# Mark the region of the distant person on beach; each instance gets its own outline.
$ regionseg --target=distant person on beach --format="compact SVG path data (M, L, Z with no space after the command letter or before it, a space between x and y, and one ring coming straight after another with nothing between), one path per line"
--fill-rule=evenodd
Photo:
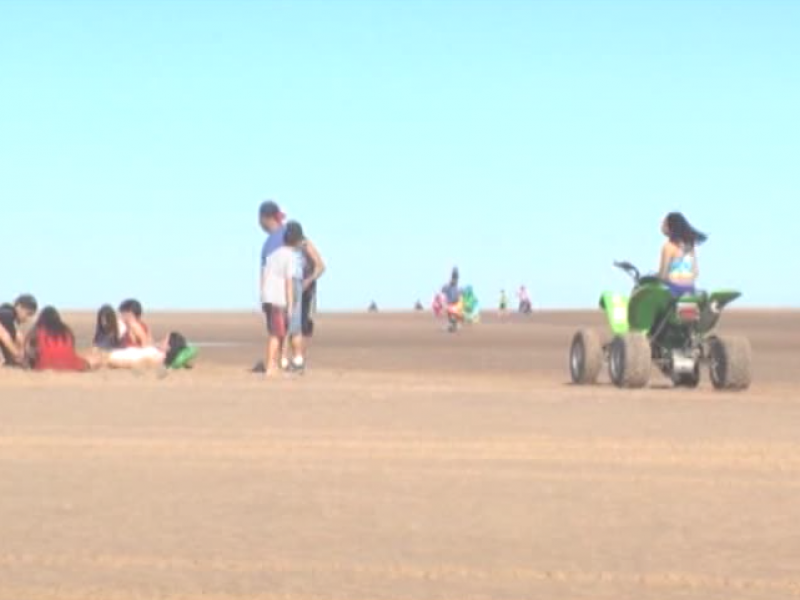
M523 284L519 289L518 293L519 307L519 312L522 314L528 314L532 312L532 306L530 298L526 288Z
M459 287L459 271L455 267L452 271L450 281L442 287L441 291L444 297L445 303L449 306L454 306L460 302L462 293Z
M440 317L444 313L445 307L445 298L443 293L439 292L434 297L432 304L432 309L436 317Z
M442 288L441 292L444 298L450 331L455 331L458 329L460 320L463 319L463 294L459 284L459 272L457 267L454 267L452 271L450 281Z
M295 303L294 292L294 283L296 256L295 247L284 245L270 253L262 270L261 280L262 284L261 293L262 308L265 315L268 337L264 363L266 376L273 377L279 373L279 361L283 345L287 342L289 312ZM296 227L289 231L289 241L295 244L300 243L296 236Z
M683 214L678 212L672 212L667 215L662 222L661 231L667 238L662 247L659 271L659 278L664 281L674 295L678 296L687 293L693 293L695 289L695 283L699 273L696 251L696 247L707 240L707 236L694 228Z
M505 290L501 290L499 302L499 314L501 317L505 317L507 312L508 306L508 298Z
M75 337L70 327L64 323L58 311L53 306L47 306L42 311L27 339L26 348L26 360L31 368L38 371L46 370L61 371L87 371L95 365L75 351Z
M2 357L2 364L7 367L18 366L23 366L25 355L25 342L21 327L35 317L38 309L37 300L31 295L25 294L18 297L13 304L3 304L0 308L0 353Z

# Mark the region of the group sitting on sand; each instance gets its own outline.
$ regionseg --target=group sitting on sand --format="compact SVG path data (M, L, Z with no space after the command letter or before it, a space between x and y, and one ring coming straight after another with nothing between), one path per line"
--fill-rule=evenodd
M38 303L32 295L26 294L18 297L14 303L0 306L0 350L3 366L36 370L73 371L88 371L101 368L128 369L161 366L172 368L188 366L197 354L197 349L189 345L181 334L174 332L156 344L144 320L141 302L134 299L124 300L116 311L108 304L99 309L92 347L86 352L78 352L73 331L65 322L56 307L47 306L38 313ZM28 334L23 334L23 326L36 318Z
M116 310L110 305L103 305L98 312L95 332L90 350L78 352L73 331L64 321L56 308L48 306L39 312L36 298L25 293L13 303L0 306L0 366L39 370L88 371L101 368L128 369L161 366L168 368L189 367L197 354L197 349L189 345L183 335L174 331L157 343L143 318L143 307L137 299L124 300ZM305 368L305 341L313 335L317 282L325 270L325 264L313 243L305 237L302 227L297 221L286 221L286 216L274 201L264 201L259 208L259 224L268 235L263 245L261 257L261 297L268 333L268 340L264 360L253 369L271 376L281 371L303 372ZM23 334L23 327L36 319L28 334Z

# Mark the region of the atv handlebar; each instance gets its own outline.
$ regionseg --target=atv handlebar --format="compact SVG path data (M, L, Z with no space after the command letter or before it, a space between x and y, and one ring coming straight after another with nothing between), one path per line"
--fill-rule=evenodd
M614 266L622 270L628 274L634 281L638 283L641 275L639 270L632 263L625 261L615 261Z

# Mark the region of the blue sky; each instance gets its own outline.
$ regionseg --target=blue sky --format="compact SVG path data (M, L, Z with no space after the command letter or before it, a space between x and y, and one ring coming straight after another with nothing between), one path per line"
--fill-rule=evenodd
M627 287L609 263L624 257L655 269L660 245L659 222L664 213L678 208L711 237L699 255L704 287L740 287L751 305L800 305L796 240L800 183L800 3L791 1L450 1L446 0L148 1L3 0L0 4L0 195L3 260L0 291L6 299L25 289L58 306L90 308L134 294L152 308L255 308L258 258L263 236L255 223L259 201L272 197L304 225L331 268L320 289L322 308L363 308L373 297L383 307L408 307L419 297L426 303L456 263L486 304L495 304L500 289L528 283L536 304L557 307L594 306L601 289Z

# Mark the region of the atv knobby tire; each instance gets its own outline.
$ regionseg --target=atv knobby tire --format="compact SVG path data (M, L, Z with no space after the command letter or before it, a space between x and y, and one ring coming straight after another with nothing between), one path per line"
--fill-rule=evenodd
M569 363L571 376L573 384L588 385L596 383L604 361L604 353L600 336L596 331L589 329L582 329L574 335L570 349Z
M713 387L718 390L743 390L749 388L752 380L751 367L751 347L748 339L741 337L732 337L726 338L714 337L709 340L709 372Z
M614 338L609 349L609 373L611 380L618 388L641 388L646 386L649 382L652 363L652 358L650 344L646 336L640 333L630 333Z

